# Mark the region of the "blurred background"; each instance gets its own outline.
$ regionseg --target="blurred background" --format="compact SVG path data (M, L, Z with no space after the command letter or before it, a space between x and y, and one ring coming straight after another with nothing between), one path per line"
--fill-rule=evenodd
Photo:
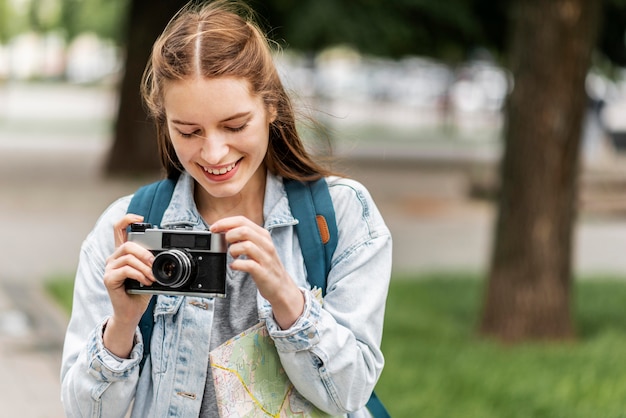
M610 362L626 340L623 310L626 237L626 121L626 4L620 0L552 0L545 2L467 0L318 1L249 1L277 46L276 64L301 113L323 122L324 132L301 126L311 151L336 157L334 167L368 186L394 236L394 269L384 344L388 365L377 390L394 416L567 417L619 416L626 389L626 372ZM0 222L3 228L0 255L0 404L12 407L16 416L63 416L58 399L58 370L64 329L71 306L71 285L81 243L103 210L117 198L160 176L151 122L146 119L139 99L139 81L153 41L170 18L186 2L157 0L0 0ZM506 124L522 112L506 105L524 73L538 67L532 57L543 53L519 40L522 26L531 40L534 28L555 28L539 40L550 46L553 39L571 38L563 21L575 21L592 28L571 42L590 53L580 62L569 59L563 42L539 73L568 78L564 70L578 68L585 77L575 88L561 88L573 110L562 110L574 133L559 139L547 134L541 143L569 143L581 153L567 164L575 168L565 182L577 192L563 203L577 212L559 236L572 234L550 247L564 270L545 274L547 283L561 283L568 332L517 335L485 329L488 284L496 281L496 249L506 244L497 238L497 220L508 207L499 200L507 186L501 174L502 157L514 139ZM559 165L535 165L550 150L539 145L534 153L517 155L528 173L541 172L547 184L552 175L564 175ZM537 265L530 254L519 250L519 260L507 261L511 267ZM545 113L539 112L518 127L539 125ZM537 316L545 322L559 322L551 311ZM541 110L541 94L524 106ZM531 300L540 300L550 286L541 288ZM596 400L604 399L605 410L598 414ZM543 190L546 201L560 193ZM544 276L530 267L526 276ZM493 337L517 348L490 342ZM526 205L532 213L537 195ZM513 372L521 383L510 382ZM558 341L544 348L545 341Z

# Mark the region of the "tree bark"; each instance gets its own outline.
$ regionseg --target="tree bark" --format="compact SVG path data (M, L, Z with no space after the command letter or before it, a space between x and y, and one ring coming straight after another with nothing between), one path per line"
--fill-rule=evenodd
M156 133L153 122L149 120L143 106L140 95L140 82L154 42L171 18L187 2L178 0L174 1L166 0L132 0L127 25L125 69L120 88L119 102L114 135L114 141L105 165L105 174L109 176L143 175L157 173L161 170L156 139Z
M570 297L572 280L573 227L576 218L579 159L583 118L586 104L585 81L598 29L602 0L519 0L514 5L512 17L514 24L510 58L515 84L507 105L506 144L502 162L499 210L481 327L482 334L507 342L543 339L569 339L575 335L571 317Z

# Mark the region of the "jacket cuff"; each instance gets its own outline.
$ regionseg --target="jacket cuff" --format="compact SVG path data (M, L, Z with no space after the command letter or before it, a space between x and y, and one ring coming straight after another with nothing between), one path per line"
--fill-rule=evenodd
M321 305L313 296L309 290L301 288L305 298L305 305L303 313L293 325L288 330L282 330L275 321L272 316L266 317L266 325L270 336L274 341L277 351L287 353L308 350L318 344L320 340L320 333L317 328L321 315Z
M135 333L135 344L128 359L123 359L110 353L104 346L103 339L103 334L108 318L92 332L89 338L88 351L89 364L88 369L89 374L100 381L107 382L112 382L127 379L138 366L143 356L143 342L142 337L138 329Z

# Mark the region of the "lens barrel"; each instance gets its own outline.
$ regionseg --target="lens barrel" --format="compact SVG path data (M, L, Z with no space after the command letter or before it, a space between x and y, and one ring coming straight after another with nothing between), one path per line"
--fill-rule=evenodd
M153 263L152 270L157 283L172 288L178 288L184 285L190 279L193 268L193 259L186 251L178 249L171 249L157 254Z

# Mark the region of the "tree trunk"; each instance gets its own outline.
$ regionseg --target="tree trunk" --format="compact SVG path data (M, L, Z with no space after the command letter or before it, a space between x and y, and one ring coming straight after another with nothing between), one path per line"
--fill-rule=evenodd
M501 169L501 187L498 218L481 329L482 334L507 342L541 339L568 339L574 336L570 307L572 268L573 226L576 219L578 170L583 117L586 104L585 81L597 32L602 0L518 0L514 6L512 18L514 25L511 52L511 64L515 85L508 102L505 135L506 146Z
M157 151L156 133L153 122L149 120L143 107L140 95L140 82L154 42L165 27L167 23L185 2L178 0L174 1L166 0L132 0L127 25L125 70L120 89L118 112L116 121L114 142L105 165L105 173L110 176L141 175L157 173L161 169Z

